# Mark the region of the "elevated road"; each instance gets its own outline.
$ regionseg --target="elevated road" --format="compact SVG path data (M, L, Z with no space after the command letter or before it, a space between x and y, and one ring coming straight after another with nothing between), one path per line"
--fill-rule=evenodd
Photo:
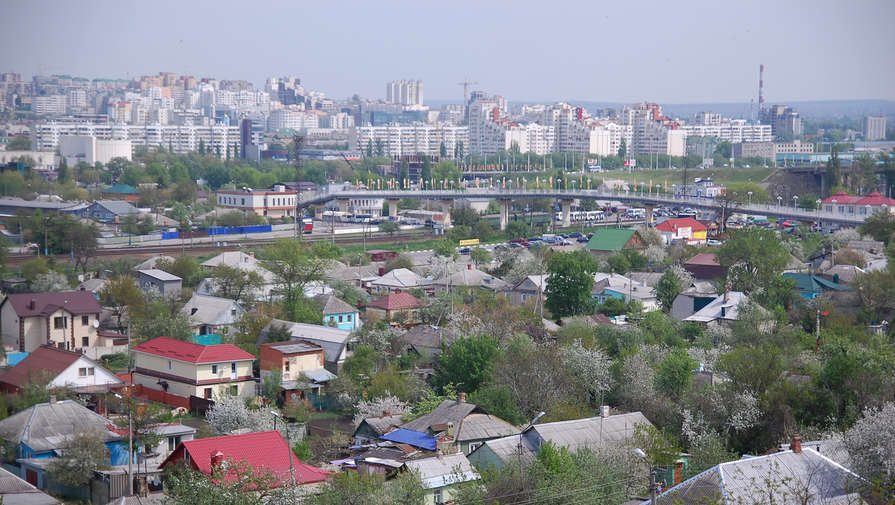
M520 189L469 188L458 190L350 190L326 192L301 193L300 207L320 206L332 201L340 201L340 207L347 209L348 200L364 198L384 199L396 208L397 201L404 199L422 199L442 202L445 210L449 209L451 202L460 199L494 199L500 202L537 198L550 198L561 202L565 214L568 203L576 199L609 200L652 207L664 206L673 207L687 207L695 209L721 211L721 203L716 199L668 196L663 194L645 192L572 189L568 190L552 189ZM799 208L793 206L739 203L732 207L728 207L727 211L767 216L771 218L781 218L799 221L818 222L852 226L860 225L864 219L859 216Z

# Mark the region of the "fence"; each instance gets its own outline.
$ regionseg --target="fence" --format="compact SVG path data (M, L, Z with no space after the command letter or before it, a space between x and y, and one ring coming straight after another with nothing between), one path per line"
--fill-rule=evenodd
M232 235L272 232L272 225L253 225L251 226L217 227L207 228L200 228L193 232L186 232L182 233L177 231L169 232L164 232L160 235L162 240L166 240L182 238L211 236L224 235Z
M102 356L112 354L125 353L129 350L127 345L118 345L116 346L104 346L88 347L82 348L82 353L89 358L93 360L99 360Z

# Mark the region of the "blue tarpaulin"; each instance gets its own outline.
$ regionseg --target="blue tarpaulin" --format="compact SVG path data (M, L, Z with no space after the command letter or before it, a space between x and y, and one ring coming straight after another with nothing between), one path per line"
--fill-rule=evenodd
M222 339L221 335L217 334L206 334L202 335L194 335L189 339L193 342L202 345L216 345L222 343Z
M399 443L403 443L411 446L434 451L436 448L436 438L424 433L402 428L399 428L379 437L380 439Z
M175 239L179 238L179 232L175 231L173 232L162 232L162 240Z

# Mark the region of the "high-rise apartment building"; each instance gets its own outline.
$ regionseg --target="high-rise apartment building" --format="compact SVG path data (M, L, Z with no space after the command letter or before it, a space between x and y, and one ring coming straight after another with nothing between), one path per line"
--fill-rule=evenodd
M387 83L386 90L386 100L388 103L399 104L407 106L423 106L423 82L420 80L400 80Z
M402 156L422 154L429 156L439 156L443 142L448 157L452 156L460 145L469 146L468 127L456 126L437 126L418 124L409 126L401 125L365 126L353 128L351 134L353 141L349 142L356 146L358 150L365 152L371 148L376 155L380 147L384 156Z
M762 124L770 125L772 128L772 135L777 139L786 139L790 140L802 135L802 125L799 113L790 107L785 105L773 105L762 110L760 120Z
M886 138L886 117L882 116L866 116L863 121L863 132L864 140L869 141L881 140Z

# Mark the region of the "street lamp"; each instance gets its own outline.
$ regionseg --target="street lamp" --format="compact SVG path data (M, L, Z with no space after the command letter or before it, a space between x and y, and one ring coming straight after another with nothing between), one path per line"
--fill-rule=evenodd
M781 205L782 199L782 196L778 195L777 197L778 205L778 209Z
M751 205L751 200L753 193L752 191L748 191L747 194L749 198L749 205Z
M793 195L794 207L795 208L799 207L798 206L798 195Z
M288 437L286 438L287 446L287 452L289 460L290 467L290 471L292 487L293 502L295 498L295 488L296 484L292 450L289 444L290 442ZM277 431L277 419L280 418L280 414L276 411L272 410L270 412L274 418L274 430ZM288 426L287 428L287 434L289 433Z
M656 491L657 489L655 477L656 477L655 472L650 463L646 454L641 448L636 448L633 450L633 454L642 460L648 465L650 473L649 475L650 481L649 489L650 493L650 505L655 505L656 501Z

